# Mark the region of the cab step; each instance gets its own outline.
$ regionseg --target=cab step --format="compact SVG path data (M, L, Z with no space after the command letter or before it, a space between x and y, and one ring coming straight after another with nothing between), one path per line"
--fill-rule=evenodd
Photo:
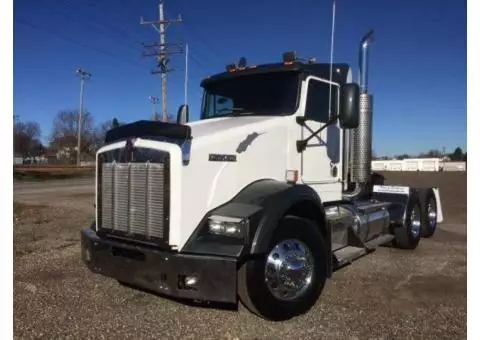
M395 237L394 235L390 234L383 234L365 243L365 247L369 250L372 250L378 247L379 246L384 245L392 241Z
M346 246L346 247L339 249L334 252L334 254L336 261L335 267L338 268L351 263L355 260L367 254L367 249L362 247Z

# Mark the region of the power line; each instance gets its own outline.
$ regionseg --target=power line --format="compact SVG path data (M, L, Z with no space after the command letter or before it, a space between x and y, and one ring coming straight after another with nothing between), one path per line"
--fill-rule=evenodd
M72 6L68 6L72 2L66 2L63 7L54 7L47 4L43 4L42 7L54 13L63 18L65 18L65 12L58 9L67 9L69 8L74 10L74 16L68 16L70 21L75 21L81 23L85 23L93 28L97 31L96 27L104 29L104 34L114 39L119 42L123 45L136 50L137 52L141 52L140 47L141 42L140 42L134 38L129 40L135 42L135 45L131 44L127 42L129 34L128 32L108 23L104 22L100 22L93 20L87 16L82 17L78 15L79 11L74 9ZM94 7L95 3L87 3L86 5L90 7ZM108 34L106 33L116 33L116 35Z
M162 114L162 119L165 123L168 119L167 104L167 73L173 71L172 69L168 69L168 64L169 62L168 55L183 53L180 51L168 51L168 46L177 46L180 44L171 44L167 45L166 40L166 30L170 24L182 22L180 14L176 20L166 20L164 17L164 4L163 0L158 1L159 20L155 21L144 21L142 16L140 24L145 25L152 25L159 34L159 43L157 44L143 45L147 48L154 48L154 52L145 53L144 56L155 56L157 60L158 64L157 63L158 68L152 71L153 74L161 74Z
M189 21L190 22L185 22L182 28L186 34L187 28L192 37L197 41L201 43L203 49L209 52L211 56L214 56L218 61L223 62L224 60L220 53L218 53L218 50L211 45L208 39L204 39L204 37L202 33L202 29L198 29L193 23ZM175 2L174 5L178 6L179 10L183 13L188 16L188 12L184 6L183 7L184 2ZM192 49L192 46L189 47Z
M40 30L50 34L51 35L55 36L60 39L79 45L85 48L102 54L108 57L127 64L140 68L145 69L145 67L125 59L120 59L115 55L108 52L100 49L88 44L86 44L80 41L58 33L54 31L48 29L44 27L38 26L28 21L17 18L14 18L14 21L34 29Z

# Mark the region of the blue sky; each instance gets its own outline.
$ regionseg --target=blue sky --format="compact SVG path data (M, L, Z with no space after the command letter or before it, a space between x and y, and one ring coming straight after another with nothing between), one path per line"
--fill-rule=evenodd
M400 1L370 0L338 0L337 6L334 61L351 63L356 75L359 40L368 29L375 28L375 41L372 45L369 82L374 98L373 148L378 155L392 155L406 152L413 153L446 147L448 153L458 146L466 150L466 0L404 0ZM53 118L60 109L78 109L79 95L79 80L75 75L75 68L82 66L93 75L85 90L85 109L94 114L96 124L116 117L123 121L149 119L151 112L150 95L160 96L160 79L149 72L155 65L153 58L142 58L141 42L158 42L158 35L152 27L140 24L140 15L149 20L158 18L157 0L15 0L14 5L14 112L22 120L35 120L40 123L44 140L48 140ZM225 65L245 56L250 64L277 62L284 51L295 50L303 57L316 56L318 61L329 62L331 15L331 0L305 0L221 1L165 0L165 16L171 20L181 13L185 23L173 24L168 28L167 40L171 42L182 40L189 42L190 57L189 62L188 99L192 119L198 119L201 96L200 80L204 77L224 70ZM168 110L174 114L183 101L184 57L180 55L172 58L173 72L168 75Z

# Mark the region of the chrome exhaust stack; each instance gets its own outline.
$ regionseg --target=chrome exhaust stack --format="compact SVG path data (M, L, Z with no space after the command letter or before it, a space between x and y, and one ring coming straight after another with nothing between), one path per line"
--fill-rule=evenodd
M371 173L372 141L372 96L368 94L368 51L373 39L373 29L363 37L360 44L359 57L359 75L360 97L360 106L359 123L358 127L352 130L348 133L349 139L348 161L351 181L355 184L355 189L351 192L342 194L345 199L352 199L361 195L365 192Z
M363 37L360 44L359 59L359 84L361 93L367 93L368 91L368 49L373 40L373 30L371 30Z

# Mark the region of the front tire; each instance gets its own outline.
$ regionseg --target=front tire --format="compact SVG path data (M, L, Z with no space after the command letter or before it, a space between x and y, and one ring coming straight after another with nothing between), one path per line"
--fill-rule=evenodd
M268 320L282 321L307 312L314 305L322 291L326 281L327 273L327 254L324 240L317 227L312 221L294 216L286 216L280 222L273 234L267 252L258 259L250 260L243 264L238 273L238 292L241 302L252 312Z

